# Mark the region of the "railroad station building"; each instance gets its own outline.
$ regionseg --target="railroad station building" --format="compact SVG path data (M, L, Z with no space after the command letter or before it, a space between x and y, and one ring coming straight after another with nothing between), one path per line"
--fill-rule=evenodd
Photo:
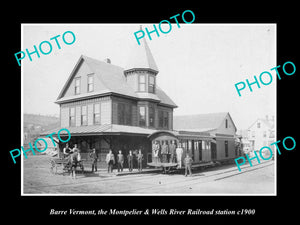
M154 59L145 39L143 39L140 45L136 45L136 49L133 48L125 69L113 64L110 59L100 60L81 55L71 72L55 103L60 106L60 128L56 130L48 131L48 134L55 132L62 128L67 128L71 134L71 139L68 143L72 146L76 143L81 150L83 157L88 157L88 153L92 148L96 148L101 163L105 163L105 157L110 148L115 155L120 149L126 156L130 150L141 149L144 155L144 164L152 161L152 145L154 141L167 140L169 144L172 139L182 144L185 150L191 153L195 163L233 158L237 155L234 145L236 128L229 113L189 116L173 117L173 111L178 107L167 94L158 86L156 77L160 75ZM59 142L60 152L66 144Z

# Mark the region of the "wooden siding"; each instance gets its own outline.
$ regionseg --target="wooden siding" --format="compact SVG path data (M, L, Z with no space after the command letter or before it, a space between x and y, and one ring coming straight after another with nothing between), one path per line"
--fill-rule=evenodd
M145 91L148 92L149 90L149 76L152 75L154 76L155 80L155 85L156 83L156 77L154 73L149 71L145 71L143 70L141 71L137 71L127 72L126 75L126 79L128 84L132 87L135 92L139 91L139 76L141 75L145 75Z
M235 155L235 144L234 139L223 139L223 138L221 139L216 141L217 143L217 160L221 160L233 158L238 157L236 156ZM225 156L225 141L228 141L228 157Z
M69 108L74 106L75 110L75 126L81 126L81 107L86 104L87 108L87 125L94 125L93 117L94 113L94 104L99 103L100 105L100 118L101 124L118 124L118 103L122 103L131 105L131 124L128 125L137 126L139 125L138 106L141 105L146 105L146 127L157 129L173 130L173 109L168 107L160 106L155 103L151 103L147 101L136 101L124 98L112 96L113 97L105 97L95 98L87 100L81 100L69 103L61 104L61 127L69 127ZM168 129L159 127L158 119L158 110L168 112L169 124ZM155 118L154 127L149 127L149 111L148 109L149 105L153 106L155 111Z
M132 87L134 91L138 91L138 76L136 72L129 72L131 73L127 73L126 76L126 80L128 84Z
M111 124L112 122L112 108L111 110L112 105L112 101L111 100L109 101L104 101L100 103L100 118L101 124Z
M92 104L88 104L87 107L87 124L89 125L93 125L93 115L94 105Z
M138 118L137 111L138 109L136 104L133 104L132 107L132 125L134 126L138 126Z
M172 130L173 126L173 109L171 108L160 106L159 107L157 103L153 103L148 101L138 101L130 100L125 98L117 97L113 96L115 97L112 97L112 122L113 124L117 124L119 123L118 118L118 104L121 103L127 104L131 105L131 109L132 113L131 118L131 124L129 125L135 126L139 126L139 119L138 106L146 106L146 127L157 129L161 129L158 126L158 109L163 111L167 111L169 114L169 130ZM154 117L155 122L154 123L154 127L150 127L149 124L149 105L153 106L154 110L155 110Z
M89 125L93 125L94 121L93 122L94 104L99 103L100 105L100 116L101 124L111 124L111 102L112 102L110 97L103 97L101 98L96 98L87 100L83 100L69 103L61 104L61 116L60 114L61 122L61 127L69 127L69 108L71 107L75 107L75 125L77 126L81 126L81 106L86 105L87 107L87 124Z
M128 125L138 126L137 125L137 102L132 100L127 99L118 97L112 97L112 123L114 124L118 124L118 105L119 103L123 103L131 106L131 124Z
M169 126L167 130L173 130L173 108L171 108L163 106L157 105L156 110L156 128L161 129L165 129L166 131L166 128L163 128L159 127L159 124L158 111L164 111L168 112L169 116L168 115L169 122L168 120Z
M210 162L211 160L211 149L202 149L202 162Z
M226 116L219 127L218 128L217 130L216 128L216 133L227 134L234 135L235 133L235 127L233 123L233 122L228 114ZM228 124L227 128L226 128L225 124L226 126L226 118L228 122Z
M75 109L75 126L81 126L81 106L76 106Z
M61 126L62 128L67 127L69 127L69 108L67 107L61 107L60 112L60 118Z

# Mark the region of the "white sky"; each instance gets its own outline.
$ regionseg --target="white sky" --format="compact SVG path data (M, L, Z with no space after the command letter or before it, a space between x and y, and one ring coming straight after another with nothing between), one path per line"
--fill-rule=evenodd
M175 115L197 114L215 112L229 112L233 119L238 129L246 129L259 117L265 117L265 115L276 115L276 72L269 69L276 66L276 24L181 24L179 29L176 24L172 24L172 31L167 34L160 33L160 38L153 32L151 41L145 36L159 70L157 77L157 83L171 98L179 107L173 111ZM39 46L40 42L47 41L58 34L62 35L65 31L72 31L76 36L76 42L71 45L65 45L59 37L61 49L57 49L55 42L51 41L54 50L48 55L32 55L33 61L29 61L28 57L22 61L23 81L23 112L38 114L59 114L59 106L54 103L81 54L101 60L105 58L110 58L113 64L124 67L132 49L137 43L133 33L139 30L139 24L27 24L23 24L22 50L33 51L33 45ZM273 76L273 82L267 86L261 85L260 90L253 84L253 93L247 88L241 92L243 97L239 97L235 89L234 84L247 79L254 81L253 75L259 76L262 71L270 71ZM141 24L145 27L152 28L154 24Z

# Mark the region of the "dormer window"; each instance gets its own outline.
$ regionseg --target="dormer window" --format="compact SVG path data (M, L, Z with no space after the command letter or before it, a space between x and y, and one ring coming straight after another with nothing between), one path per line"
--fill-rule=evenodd
M94 79L93 75L88 75L88 79L87 86L88 84L87 88L88 92L92 92L94 89Z
M75 95L80 94L80 77L76 78L75 79Z
M149 82L148 89L149 93L155 93L155 77L151 75L149 75Z
M139 91L144 92L146 91L146 75L142 74L140 75L139 76Z

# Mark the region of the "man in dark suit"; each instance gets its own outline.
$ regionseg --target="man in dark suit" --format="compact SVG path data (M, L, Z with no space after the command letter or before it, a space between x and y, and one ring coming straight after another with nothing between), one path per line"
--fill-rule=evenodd
M122 173L123 169L124 159L124 155L123 155L121 150L119 150L119 154L117 156L118 170L119 173L121 171Z
M162 161L163 163L167 163L167 156L169 152L169 148L166 141L164 141L162 146L161 147Z
M94 168L96 172L97 170L97 161L98 157L96 151L96 150L94 147L93 150L90 154L90 158L92 159L92 172L94 172Z
M134 155L133 155L131 150L130 149L128 156L127 154L128 166L130 173L133 169L133 165Z
M169 146L170 157L169 162L171 163L175 163L175 157L176 151L176 147L175 143L177 142L173 141Z
M138 167L138 171L141 172L142 171L142 167L143 155L140 149L139 152L137 155Z

